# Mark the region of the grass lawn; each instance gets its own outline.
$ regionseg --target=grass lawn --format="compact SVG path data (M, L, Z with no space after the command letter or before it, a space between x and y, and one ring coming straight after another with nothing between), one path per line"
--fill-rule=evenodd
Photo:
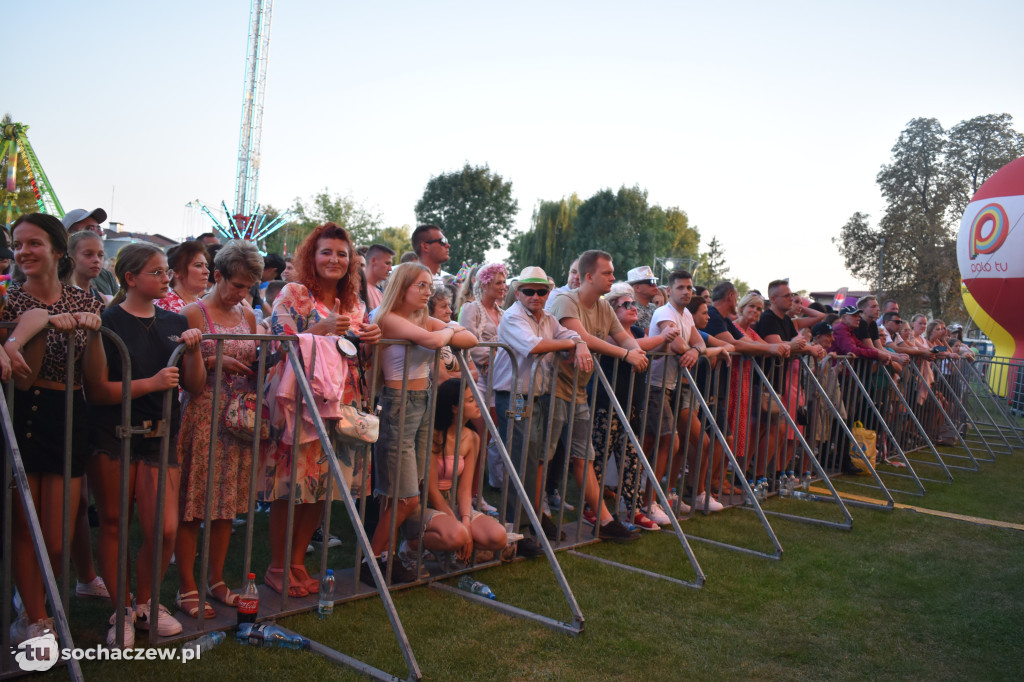
M902 510L885 512L853 507L854 529L845 531L768 517L785 551L778 562L694 542L692 546L708 580L699 591L562 553L557 555L586 619L584 634L574 638L527 620L512 618L443 591L421 587L392 594L425 679L665 680L701 676L716 680L778 679L957 680L1024 680L1024 531L975 524ZM191 663L125 662L85 663L82 670L89 679L355 679L359 676L312 653L245 647L230 640ZM1024 449L976 472L954 471L954 484L929 484L924 498L896 494L899 503L1024 524ZM404 678L406 668L379 600L368 599L339 605L329 620L319 621L313 613L284 619L283 626ZM564 621L572 617L545 560L510 564L476 574L504 601ZM580 550L686 579L693 576L674 535L649 533L632 546L592 545ZM735 509L683 523L683 531L767 550L763 531L752 513ZM73 601L73 630L80 647L97 643L105 633L109 607ZM766 508L796 512L810 505L823 508L816 516L835 518L833 506L795 500L770 500ZM336 510L332 530L343 536L345 547L330 552L330 562L350 562L352 539L341 532L345 514ZM176 577L172 566L164 602L170 605ZM252 562L261 572L268 559L261 549ZM239 574L240 560L232 559L228 574ZM66 676L58 668L47 674L55 680ZM846 487L852 493L871 495L871 490Z

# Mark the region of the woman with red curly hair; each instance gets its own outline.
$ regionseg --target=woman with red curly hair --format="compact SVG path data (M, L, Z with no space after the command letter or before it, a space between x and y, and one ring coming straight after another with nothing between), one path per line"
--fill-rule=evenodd
M375 343L380 337L380 328L369 322L365 305L356 293L357 273L351 268L353 245L346 231L335 223L326 223L315 228L297 249L294 265L296 272L295 280L285 285L275 300L271 320L271 330L274 335L292 335L304 333L339 337L351 331L365 343ZM299 446L294 491L297 496L291 547L285 547L288 505L291 494L290 475L293 446L282 442L264 462L264 487L260 499L271 503L270 518L271 562L264 579L267 585L278 592L282 590L285 560L290 566L289 595L298 597L319 591L319 582L308 575L304 560L307 546L323 518L326 486L329 470L319 439ZM356 359L347 359L349 366L346 383L341 389L342 401L347 404L360 403L360 396Z

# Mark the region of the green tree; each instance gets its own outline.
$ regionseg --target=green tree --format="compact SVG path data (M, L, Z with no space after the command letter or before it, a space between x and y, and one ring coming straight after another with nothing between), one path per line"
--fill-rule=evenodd
M433 176L427 183L423 195L414 208L418 223L437 224L451 243L450 262L458 264L464 261L483 261L486 251L500 246L501 240L513 237L514 220L518 210L518 202L512 195L512 184L490 170L488 166L470 166L467 162L460 171Z
M696 257L696 249L681 254L672 249L689 249L699 242L699 234L688 226L688 219L685 213L676 208L665 209L648 203L647 192L638 186L628 187L623 186L616 193L609 189L601 190L580 205L576 222L567 244L569 252L574 256L588 249L603 249L613 256L618 277L624 277L629 269L654 263L657 257L667 255Z
M711 288L720 281L727 279L729 268L726 264L724 253L716 235L709 243L707 252L701 253L696 275L696 283Z
M998 115L990 114L962 121L949 131L943 171L950 187L949 219L959 222L971 198L980 186L999 169L1024 154L1024 136L1012 128L1012 116L1006 113Z
M385 227L376 232L373 236L368 238L365 243L368 244L379 243L388 246L396 252L395 261L397 262L403 253L412 250L411 241L411 229L409 225L403 225L399 227Z
M382 220L380 215L359 203L350 196L332 195L326 187L306 201L297 197L291 210L292 218L276 232L268 236L265 242L268 252L283 252L286 243L289 253L293 253L300 243L316 227L327 222L333 222L344 228L349 234L355 244L370 243L366 240L379 232L382 226ZM273 210L277 216L277 210L269 206L265 208L268 214Z
M538 266L559 283L563 283L567 278L569 267L574 257L567 249L567 243L573 229L581 201L575 193L569 197L556 201L540 201L534 211L532 218L533 228L512 238L509 245L509 264L513 271L517 273L527 266Z

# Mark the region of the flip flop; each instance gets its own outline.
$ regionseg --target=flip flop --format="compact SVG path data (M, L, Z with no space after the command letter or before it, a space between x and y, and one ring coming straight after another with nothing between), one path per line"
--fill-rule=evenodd
M236 607L239 599L239 595L229 589L223 581L220 581L207 587L207 596L220 602L230 607ZM222 587L224 591L219 594L217 592Z
M199 609L199 593L197 589L184 594L177 592L175 599L175 604L181 611L193 618L198 619ZM216 613L207 601L204 611L204 619L211 619L216 617Z
M283 580L283 568L268 568L264 576L264 583L274 591L280 594L282 592ZM289 585L288 595L292 597L301 597L308 596L309 592L303 586L291 581ZM272 576L278 576L273 579Z

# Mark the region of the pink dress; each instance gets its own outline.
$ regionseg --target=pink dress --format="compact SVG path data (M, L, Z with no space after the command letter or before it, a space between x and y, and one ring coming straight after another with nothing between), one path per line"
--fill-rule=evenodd
M730 431L734 434L734 442L733 451L738 458L745 455L747 446L750 399L750 390L752 370L750 364L756 360L751 356L743 356L743 372L732 372L730 389L728 410ZM751 326L746 330L739 328L745 337L753 341L764 341ZM755 400L760 400L760 396L755 396Z
M329 315L331 309L315 299L309 290L301 283L286 284L275 300L271 320L271 332L275 335L294 335L303 332ZM329 469L319 439L299 446L295 490L297 503L312 503L325 499ZM259 499L267 502L289 498L291 493L289 482L293 447L288 444L278 442L263 455L263 488L258 494ZM349 364L346 383L341 389L342 403L352 404L360 401L356 359L345 359ZM339 312L365 324L369 324L364 303L357 298L354 307ZM353 485L362 479L362 461L356 463L349 480ZM270 371L280 371L281 364Z
M212 519L230 519L248 510L252 460L251 443L233 435L223 427L223 415L232 392L253 390L252 381L241 376L222 374L218 411L218 430L214 460L214 486L212 513ZM213 406L214 372L209 371L206 386L201 395L190 398L185 406L178 441L178 454L181 465L180 510L182 520L204 519L205 514ZM223 354L237 359L248 366L257 358L255 341L229 340L223 342ZM212 330L204 315L204 333L221 334L252 334L244 316L239 325L228 327L213 323ZM216 355L216 341L202 341L201 348L203 359Z

